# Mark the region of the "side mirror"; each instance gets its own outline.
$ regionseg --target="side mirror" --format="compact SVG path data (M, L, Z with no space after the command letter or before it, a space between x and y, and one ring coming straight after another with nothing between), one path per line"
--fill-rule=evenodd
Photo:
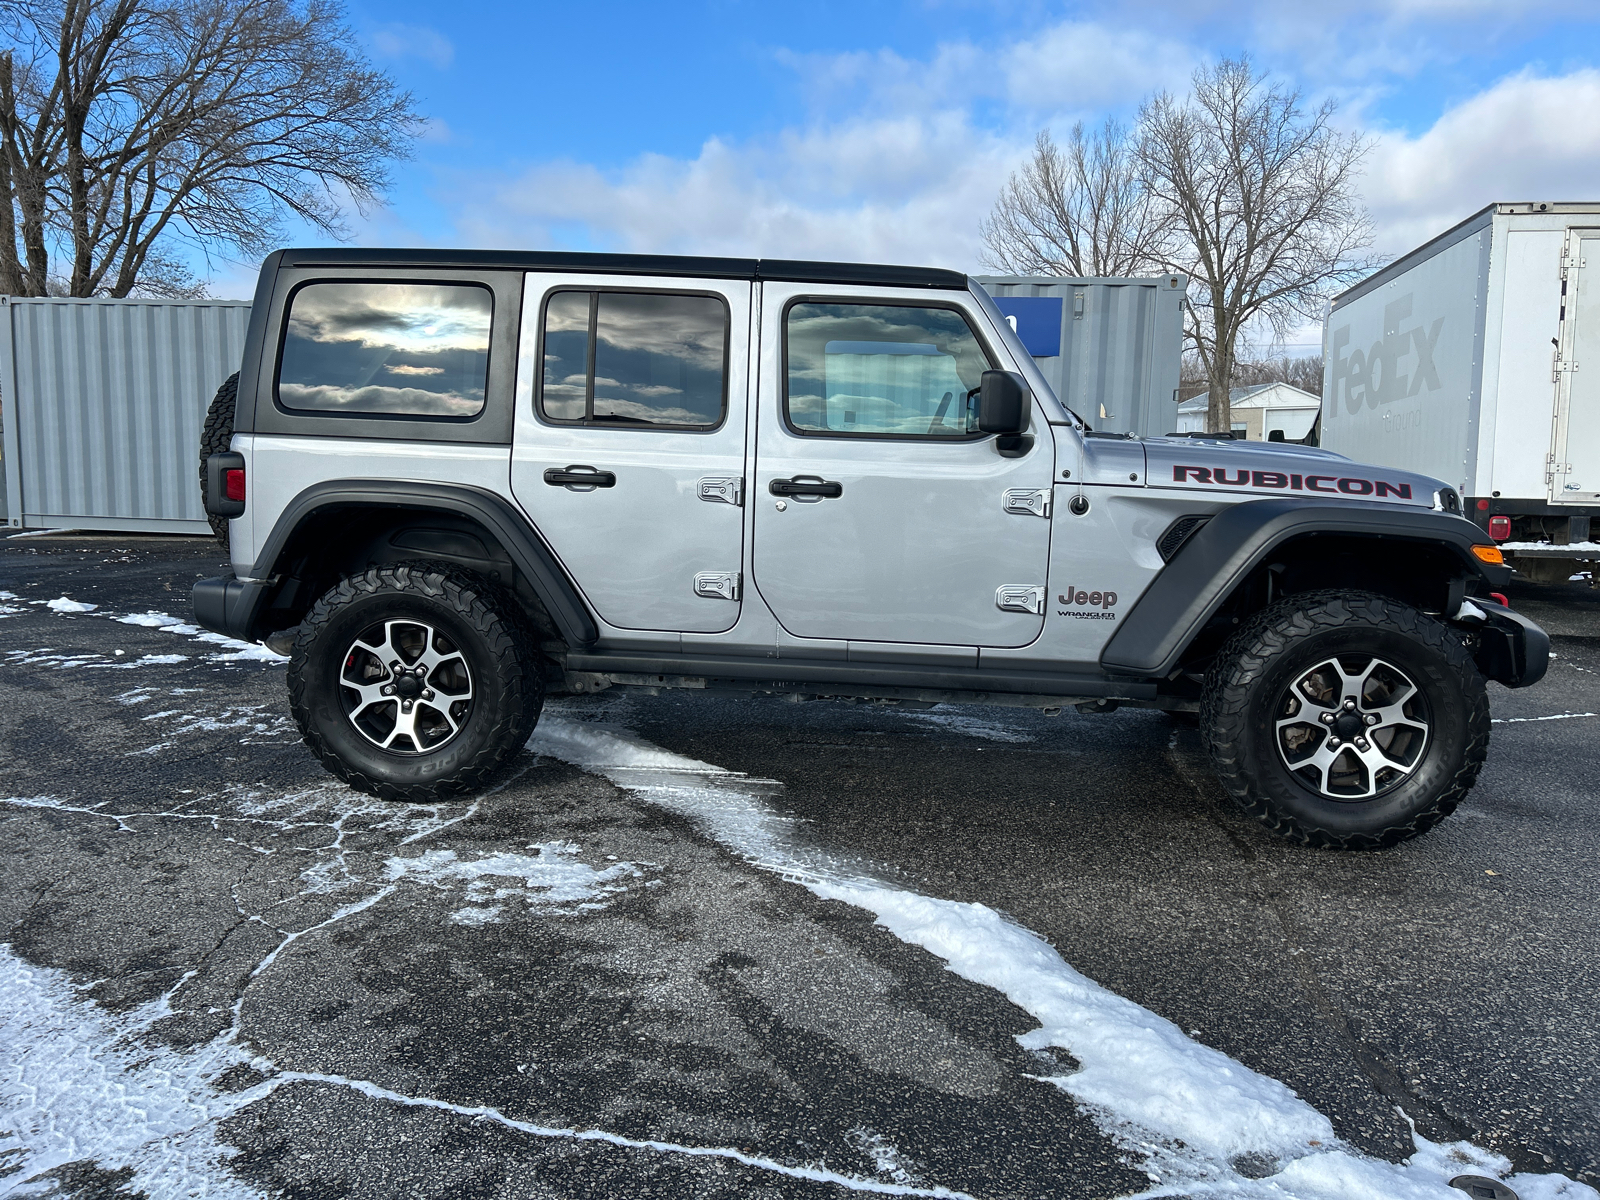
M984 371L981 377L978 428L983 433L1019 434L1027 427L1031 392L1020 374L999 370Z

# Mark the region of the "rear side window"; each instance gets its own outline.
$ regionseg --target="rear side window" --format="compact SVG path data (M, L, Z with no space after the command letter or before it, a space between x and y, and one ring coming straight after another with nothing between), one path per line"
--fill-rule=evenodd
M493 300L490 289L477 285L388 282L324 282L304 285L292 295L276 387L279 403L288 409L341 414L374 414L470 419L484 409Z
M976 397L968 398L992 364L963 315L952 308L804 302L791 305L786 317L787 411L790 424L800 433L930 438L966 438L976 433Z
M706 430L720 424L724 417L729 315L725 300L717 296L565 290L551 295L545 308L542 381L539 400L541 415L551 422Z

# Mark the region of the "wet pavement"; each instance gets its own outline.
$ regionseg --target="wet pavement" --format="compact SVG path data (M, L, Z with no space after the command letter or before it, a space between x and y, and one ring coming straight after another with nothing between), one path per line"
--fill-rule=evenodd
M1211 780L1194 726L1152 711L1086 716L610 692L551 705L530 747L486 794L428 808L383 803L340 786L302 748L287 713L280 660L185 626L192 580L218 572L218 550L195 539L78 536L0 540L0 734L5 740L0 879L0 1059L13 1068L0 1121L0 1193L29 1179L53 1195L824 1196L856 1192L981 1196L1332 1195L1296 1161L1327 1167L1329 1145L1360 1163L1402 1162L1426 1140L1475 1143L1523 1172L1600 1173L1600 1047L1595 797L1600 698L1600 593L1523 587L1511 599L1557 635L1549 678L1523 693L1495 687L1490 765L1466 805L1428 837L1380 854L1333 854L1284 845L1234 811ZM1096 1020L1156 1030L1190 1082L1233 1070L1262 1113L1259 1145L1227 1123L1239 1097L1199 1088L1163 1117L1136 1093L1146 1066L1117 1073L1081 1027L1044 1036L1036 976ZM1518 1183L1524 1196L1593 1194L1546 1179Z

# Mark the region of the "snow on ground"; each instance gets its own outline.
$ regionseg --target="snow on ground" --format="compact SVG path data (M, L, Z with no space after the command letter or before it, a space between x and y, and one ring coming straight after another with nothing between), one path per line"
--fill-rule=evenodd
M35 601L36 605L42 603L52 611L60 614L77 613L86 613L95 611L99 606L92 603L81 602L72 600L65 595L45 602Z
M1589 550L1600 551L1600 543L1589 541L1560 544L1560 545L1548 542L1520 541L1509 541L1497 543L1501 550L1545 550L1580 551Z
M11 1173L0 1181L0 1196L24 1191L30 1178L67 1163L92 1158L107 1166L132 1166L140 1192L152 1196L250 1197L258 1194L240 1184L221 1163L227 1150L215 1140L214 1121L234 1106L208 1082L228 1066L249 1057L235 1045L212 1043L193 1053L158 1048L138 1036L169 1013L166 998L116 1016L79 996L65 973L29 966L0 943L0 1042L7 1050L0 1086L0 1151Z
M895 714L917 723L947 729L957 734L1005 743L1031 743L1035 741L1034 737L999 723L985 720L957 711L938 711L946 707L941 705L933 711L917 712L899 712Z
M1592 712L1584 712L1580 713L1567 713L1533 717L1511 718L1492 718L1492 723L1520 723L1549 721L1586 718L1592 718L1600 715Z
M260 644L250 643L205 630L163 612L149 611L144 613L124 615L111 618L120 623L154 629L221 647L228 652L209 655L209 660L217 662L259 661L280 663L287 661L287 656L281 655Z
M1505 1178L1510 1162L1465 1142L1441 1147L1416 1136L1416 1153L1402 1165L1371 1159L1338 1141L1327 1118L1283 1085L1190 1038L1170 1022L1091 981L1068 965L1047 942L986 906L923 896L873 878L855 865L803 846L794 837L798 822L780 816L735 773L671 753L624 729L564 718L549 708L529 744L533 751L577 765L682 816L748 861L803 884L816 895L863 907L900 940L926 948L962 978L997 989L1041 1023L1019 1039L1026 1048L1061 1047L1082 1065L1075 1073L1041 1080L1069 1092L1112 1140L1143 1159L1153 1187L1146 1195L1221 1195L1259 1200L1460 1200L1461 1192L1448 1186L1449 1178L1467 1172ZM1600 1192L1562 1176L1521 1174L1509 1180L1524 1200L1600 1200ZM1270 1160L1276 1173L1260 1180L1240 1173L1235 1162Z
M68 1162L92 1160L109 1169L133 1168L125 1190L155 1197L200 1196L227 1199L258 1196L225 1166L235 1150L215 1139L216 1122L292 1084L345 1088L395 1105L433 1109L542 1139L600 1143L673 1155L735 1162L766 1173L876 1194L973 1200L962 1192L901 1182L897 1150L884 1140L873 1155L882 1180L845 1175L816 1164L786 1163L727 1146L698 1146L629 1137L600 1129L543 1126L515 1118L494 1107L460 1105L442 1098L396 1092L369 1080L317 1072L285 1071L250 1047L242 1028L243 992L233 1006L231 1027L197 1048L175 1049L151 1033L195 971L182 976L162 998L125 1014L111 1015L87 999L64 972L28 965L0 943L0 1043L7 1051L0 1078L0 1197L34 1191L36 1175ZM170 820L205 821L218 828L290 834L298 846L312 830L331 833L314 866L301 873L301 899L349 892L355 897L304 929L279 929L263 913L239 913L275 931L280 939L247 974L250 981L265 975L287 948L383 901L406 885L472 889L492 879L524 880L524 887L510 889L538 915L555 914L561 904L584 906L642 875L641 864L620 862L598 869L577 861L578 847L564 841L529 846L538 856L501 853L466 862L447 850L387 858L382 877L363 877L346 857L346 828L358 821L366 845L373 835L388 835L397 851L473 817L485 797L465 803L422 806L388 803L329 782L287 794L235 787L158 812L116 812L108 801L82 807L48 796L0 799L0 806L49 809L114 822L126 833L146 831ZM267 1077L245 1091L229 1092L218 1086L219 1076L242 1063ZM155 689L135 689L119 699L149 699Z
M529 845L537 856L500 853L464 861L452 850L432 850L415 857L390 857L385 864L385 876L392 881L407 879L440 888L465 881L468 907L450 915L457 924L480 925L496 921L506 902L520 899L530 911L567 914L603 908L608 897L627 890L627 880L644 878L644 872L632 862L618 862L599 871L576 858L581 849L568 841ZM521 888L503 885L512 880L522 880Z

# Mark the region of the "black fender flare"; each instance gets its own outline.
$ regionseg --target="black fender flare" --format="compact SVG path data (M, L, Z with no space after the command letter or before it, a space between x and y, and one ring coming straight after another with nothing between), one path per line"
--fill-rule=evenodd
M252 581L265 581L275 574L278 561L296 530L312 515L334 509L368 508L429 510L461 516L480 524L504 548L518 570L524 574L569 645L576 649L594 644L599 629L579 593L558 560L524 515L504 496L475 486L414 481L345 479L325 481L304 489L283 509L249 571ZM254 612L228 616L232 625L245 625L243 636L254 637ZM255 588L257 612L267 589Z
M1357 501L1308 503L1300 499L1277 498L1239 502L1220 511L1184 542L1179 551L1149 585L1100 654L1101 667L1115 674L1162 678L1170 674L1189 645L1240 583L1281 544L1304 535L1334 534L1429 543L1446 548L1461 564L1465 575L1482 579L1491 589L1506 586L1511 569L1485 563L1473 554L1473 545L1493 545L1473 522L1458 515Z

